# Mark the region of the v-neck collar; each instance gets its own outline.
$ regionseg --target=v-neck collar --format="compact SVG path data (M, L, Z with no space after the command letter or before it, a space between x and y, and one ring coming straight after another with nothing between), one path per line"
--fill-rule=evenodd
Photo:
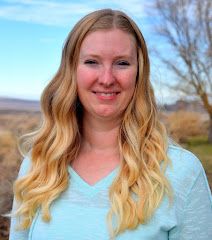
M71 166L68 166L68 170L70 175L71 181L71 186L72 184L76 187L83 191L83 193L85 193L87 192L90 196L98 192L99 191L107 189L112 183L117 174L120 167L119 164L118 166L114 168L111 172L104 177L97 181L95 184L91 185L86 182Z

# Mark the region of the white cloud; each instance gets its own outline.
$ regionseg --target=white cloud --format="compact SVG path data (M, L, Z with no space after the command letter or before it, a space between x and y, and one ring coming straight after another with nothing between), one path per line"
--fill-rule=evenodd
M11 20L29 22L37 23L47 25L56 25L63 26L70 25L70 22L73 21L89 12L95 9L90 7L85 4L65 2L47 1L41 1L13 0L9 0L4 2L8 4L0 6L0 18Z
M117 0L102 0L98 1L98 2L106 4L109 3L109 4L113 4L114 7L119 8L119 9L127 12L128 13L137 17L142 17L144 16L143 1L141 0L127 0L123 1Z
M86 14L97 9L104 8L113 8L122 10L126 12L132 17L139 18L144 17L143 5L141 0L122 1L116 0L94 0L88 3L88 0L70 1L61 1L31 0L4 0L0 7L0 18L11 20L29 22L37 23L46 25L67 26L71 23L75 22L80 18Z

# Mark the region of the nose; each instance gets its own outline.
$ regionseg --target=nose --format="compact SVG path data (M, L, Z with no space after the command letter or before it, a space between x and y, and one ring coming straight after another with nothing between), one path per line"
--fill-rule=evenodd
M114 85L115 81L115 78L112 67L108 66L110 67L104 67L101 72L99 76L99 83L102 85L106 87L110 87L110 86Z

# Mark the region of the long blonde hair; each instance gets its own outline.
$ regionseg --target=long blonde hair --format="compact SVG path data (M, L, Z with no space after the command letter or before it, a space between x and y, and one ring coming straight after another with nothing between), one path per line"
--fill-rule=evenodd
M30 148L24 149L25 144L21 145L22 151L30 151L31 163L31 168L28 174L15 182L14 189L15 196L20 205L16 213L22 219L21 228L25 229L30 226L38 208L41 208L43 221L50 221L50 204L59 197L62 192L66 190L69 183L69 179L67 167L78 154L81 141L81 121L83 110L77 96L75 73L78 60L80 47L84 39L90 32L115 28L120 29L134 36L137 42L138 70L136 86L133 98L125 111L119 132L118 140L121 157L120 171L110 188L109 194L111 205L107 218L111 236L114 237L127 229L134 229L140 224L146 223L151 217L166 193L171 201L171 187L165 176L164 172L169 162L166 154L167 148L167 139L166 130L159 120L153 90L149 78L150 67L147 49L144 39L138 27L124 12L107 9L102 9L89 14L78 22L68 36L63 49L61 64L55 76L45 89L41 98L41 105L43 120L42 124L38 131L23 136L25 142L31 141ZM114 216L117 220L115 226L112 225Z

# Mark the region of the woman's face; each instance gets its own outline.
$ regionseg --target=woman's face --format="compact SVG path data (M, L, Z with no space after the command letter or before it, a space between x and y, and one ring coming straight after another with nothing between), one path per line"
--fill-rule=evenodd
M80 49L78 65L77 66L77 86L78 96L84 109L84 116L90 116L103 119L114 119L121 118L122 114L131 100L134 92L138 67L137 58L136 42L133 36L119 29L114 29L110 30L101 30L93 32L87 35L83 41Z

